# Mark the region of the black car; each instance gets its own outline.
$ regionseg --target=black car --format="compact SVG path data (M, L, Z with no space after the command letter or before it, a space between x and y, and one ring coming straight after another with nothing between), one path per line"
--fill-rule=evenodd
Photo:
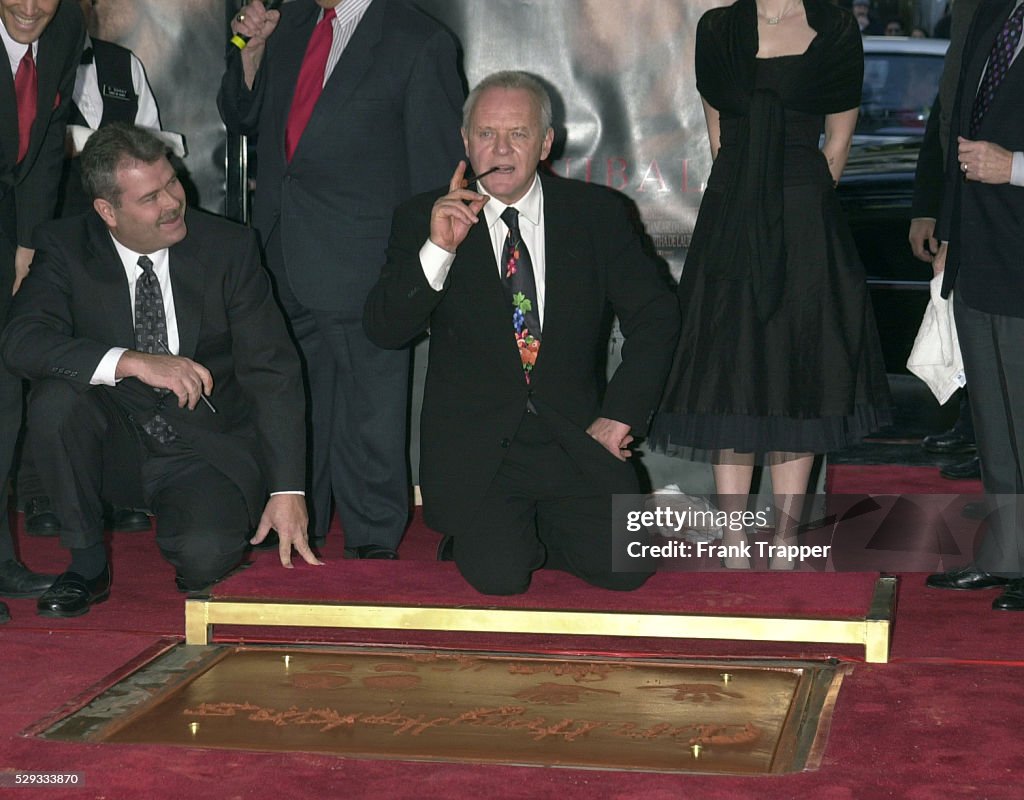
M861 111L850 156L837 190L866 271L888 373L902 373L928 301L931 266L913 257L908 241L915 169L929 111L938 89L947 41L893 37L866 37L864 41L865 56L865 81Z

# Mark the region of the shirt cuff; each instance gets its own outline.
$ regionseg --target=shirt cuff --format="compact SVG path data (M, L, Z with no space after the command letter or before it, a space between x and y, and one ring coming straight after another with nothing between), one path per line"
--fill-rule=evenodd
M90 385L104 385L112 387L116 385L117 381L116 376L116 367L123 353L127 352L127 348L119 347L113 347L105 354L97 366L90 380Z
M441 248L428 239L421 248L419 252L420 262L423 273L429 285L436 291L442 291L450 269L456 255Z
M1010 184L1016 186L1020 187L1024 186L1024 152L1017 151L1012 154L1012 164L1011 169Z
M279 491L270 492L270 496L285 495L292 495L305 496L305 490L283 490Z

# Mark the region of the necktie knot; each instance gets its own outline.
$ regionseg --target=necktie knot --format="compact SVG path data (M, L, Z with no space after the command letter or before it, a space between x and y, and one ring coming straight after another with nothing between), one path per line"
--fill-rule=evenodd
M147 276L153 275L153 262L148 256L143 255L138 258L137 264Z
M502 220L513 234L518 238L520 234L519 225L519 212L515 207L509 206L502 212L501 217Z

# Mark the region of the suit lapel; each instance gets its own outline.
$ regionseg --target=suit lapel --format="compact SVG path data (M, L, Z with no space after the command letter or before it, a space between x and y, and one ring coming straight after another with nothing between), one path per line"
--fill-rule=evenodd
M203 265L187 236L183 241L171 247L169 253L169 267L174 303L174 310L177 324L179 344L178 354L187 357L194 357L197 347L202 316L204 289L204 272Z
M542 343L534 369L535 381L541 375L546 346L565 340L572 324L571 318L575 304L574 267L579 257L575 249L580 239L580 232L575 221L578 216L573 210L570 197L565 196L557 182L542 175L545 236L545 291L544 320L542 328Z
M282 112L276 131L278 148L283 160L285 149L285 132L295 88L307 45L319 16L320 7L312 2L307 2L303 8L281 22L280 39L274 52L274 83L272 89L274 96L273 107L279 108Z
M17 157L18 141L17 107L13 77L9 69L4 66L0 73L0 107L3 111L0 115L0 146L3 150L3 159L0 163L14 165ZM0 47L0 51L6 59L6 49Z
M304 136L315 138L321 128L337 126L339 110L344 108L374 62L373 51L382 37L386 0L374 0L366 10L323 89L322 93L315 106Z
M134 347L135 333L131 303L131 298L124 268L111 240L109 232L98 215L93 215L89 222L88 245L84 268L99 287L98 296L112 331L112 341L126 343Z

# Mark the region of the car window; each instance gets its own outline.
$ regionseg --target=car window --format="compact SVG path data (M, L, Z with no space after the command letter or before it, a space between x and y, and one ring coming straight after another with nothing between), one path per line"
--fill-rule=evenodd
M866 54L862 103L856 133L883 136L896 136L923 135L930 109L937 93L944 59L933 55L897 54Z

